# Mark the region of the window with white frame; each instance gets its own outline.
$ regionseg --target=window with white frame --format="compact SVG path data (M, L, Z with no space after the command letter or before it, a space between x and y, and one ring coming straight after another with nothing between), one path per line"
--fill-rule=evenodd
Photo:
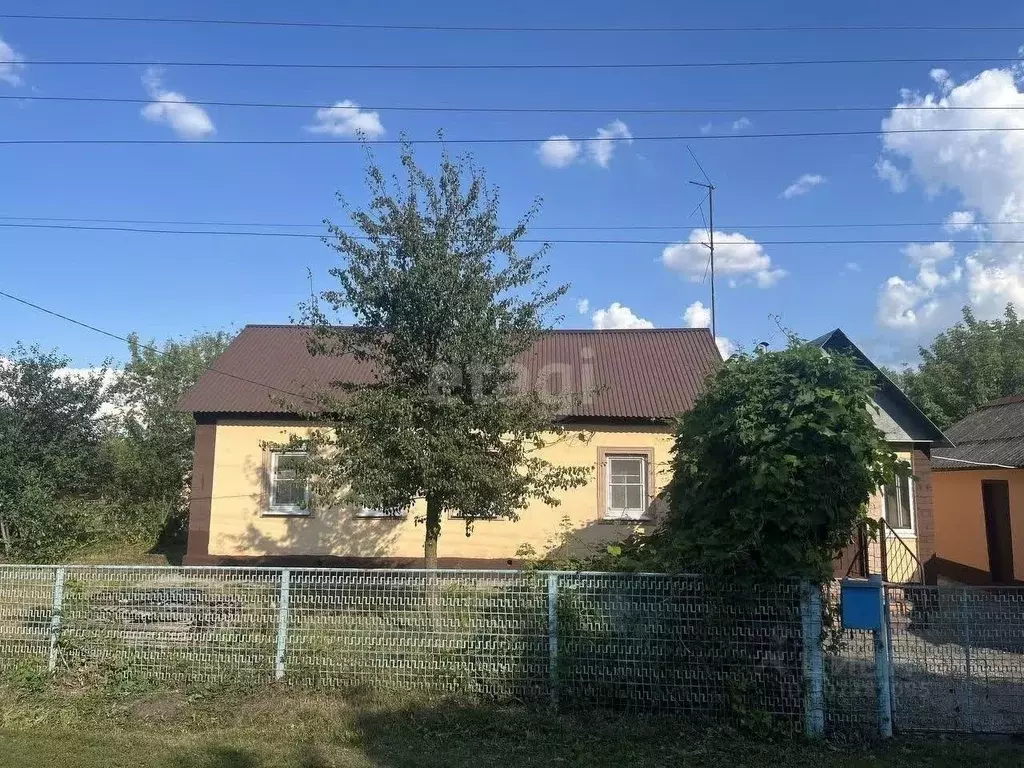
M908 531L913 530L913 478L906 476L898 476L894 481L887 484L884 489L884 513L886 522L895 530Z
M648 496L648 456L641 454L617 454L605 456L606 492L606 507L604 514L607 519L639 519L646 516L649 501Z
M309 482L304 470L309 455L304 451L274 451L270 457L269 498L269 512L280 514L299 514L304 515L309 513Z
M357 506L355 511L356 517L363 518L393 518L399 519L407 517L408 509L403 509L398 511L379 509L363 505L364 506Z

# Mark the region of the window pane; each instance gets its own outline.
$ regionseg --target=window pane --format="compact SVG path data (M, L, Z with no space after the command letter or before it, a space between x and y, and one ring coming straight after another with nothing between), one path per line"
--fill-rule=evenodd
M897 529L911 529L911 510L910 487L911 479L906 477L900 477L887 485L885 489L885 517L890 526Z
M642 488L638 485L632 485L627 488L627 508L631 510L639 510L642 508L643 504L642 500L643 494Z
M271 502L271 507L301 507L305 505L307 494L307 479L301 475L301 469L307 459L306 454L298 453L279 453L274 455Z
M904 514L903 523L903 527L910 528L911 524L910 514L911 512L911 488L912 478L901 478L899 486L901 505L901 510Z
M274 503L275 506L301 506L305 501L305 486L303 482L292 480L279 480L276 485Z
M624 482L637 483L641 482L642 476L642 467L643 459L638 457L614 457L609 459L609 477L611 482Z
M610 501L609 508L619 510L626 508L626 488L621 485L613 485L610 489Z

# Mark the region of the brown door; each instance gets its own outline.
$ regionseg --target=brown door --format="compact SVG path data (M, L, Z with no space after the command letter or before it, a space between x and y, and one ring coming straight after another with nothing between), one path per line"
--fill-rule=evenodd
M987 541L991 578L994 583L1001 584L1014 583L1014 573L1008 483L1004 480L982 480L982 491Z

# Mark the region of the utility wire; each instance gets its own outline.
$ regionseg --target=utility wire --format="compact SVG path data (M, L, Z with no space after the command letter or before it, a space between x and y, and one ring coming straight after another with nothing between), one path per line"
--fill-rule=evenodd
M0 296L77 326L130 345L131 342L129 338L106 330L45 307L23 298L0 290ZM263 388L309 401L309 397L304 395L233 374L209 366L204 370L246 383L252 384ZM163 357L167 354L163 351L151 345L139 343L138 346Z
M1006 63L1019 61L1019 56L985 56L951 57L939 54L928 58L907 57L754 60L670 62L632 62L540 63L527 62L509 63L436 63L429 64L399 63L277 62L175 61L85 60L29 60L24 63L34 66L114 67L165 67L286 69L307 70L311 69L400 71L515 70L607 70L703 69L767 67L859 65L959 63Z
M182 226L265 228L310 228L323 227L325 222L255 222L165 219L138 219L0 215L0 221L24 222L107 224ZM837 222L807 223L729 223L720 225L719 230L850 228L948 227L949 221L904 221L900 222ZM530 231L628 231L643 230L650 231L691 229L689 225L671 224L624 225L612 225L568 224L530 227ZM978 227L1002 225L1024 225L1024 220L978 220L971 222L970 227ZM342 229L359 230L355 225L335 225ZM691 219L698 211L696 205L690 215ZM705 194L698 206L706 200Z
M174 229L157 229L123 226L95 226L71 224L16 223L1 221L0 228L56 230L110 232L165 235L203 235L268 237L329 240L329 235L295 232ZM599 245L657 245L664 246L676 244L677 240L580 238L553 239L524 238L517 241L526 244L576 244ZM824 240L792 239L758 240L758 245L864 245L907 244L913 242L905 238L857 239ZM953 244L1024 244L1024 239L949 240L945 238L942 242ZM358 240L372 240L365 236L353 236ZM917 241L923 243L932 241Z
M189 140L179 139L0 139L0 146L107 145L150 145L241 146L346 145L478 145L529 144L542 143L551 137L531 138L500 137L495 138L457 139L445 138L423 139L377 139L370 141L358 138L348 139L274 139L232 140L210 139ZM878 136L899 134L990 133L1012 133L1024 131L1024 127L972 127L968 128L929 128L838 130L767 133L700 134L686 135L613 136L596 139L592 136L559 139L563 141L600 141L631 143L635 141L689 141L712 140L810 138L829 137Z
M686 26L671 25L627 26L554 26L544 25L514 26L492 25L391 24L385 23L221 18L102 16L2 13L0 19L50 21L112 23L221 25L294 28L440 32L563 33L738 33L831 32L1008 32L1024 31L1024 27L997 25L729 25Z
M806 107L558 107L511 107L416 105L359 105L360 110L384 112L473 113L608 114L729 114L740 113L763 114L870 112L890 112L896 109L931 111L1006 111L1024 110L1024 105L988 106L965 106L930 103L918 105L891 105L867 106L863 105ZM0 100L87 103L137 104L143 105L153 103L151 98L28 95L0 94ZM183 102L193 106L296 109L329 109L337 107L337 103L247 102L216 100L190 100Z

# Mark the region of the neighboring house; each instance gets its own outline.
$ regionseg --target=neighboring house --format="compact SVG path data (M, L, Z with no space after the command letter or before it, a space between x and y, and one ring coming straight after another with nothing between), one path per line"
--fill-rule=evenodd
M309 503L306 484L296 477L295 464L304 460L302 452L277 452L264 447L306 434L314 426L295 417L297 397L318 390L333 381L371 382L372 368L350 357L312 356L307 351L307 329L296 326L247 326L183 400L180 408L194 413L197 422L194 472L186 564L258 562L366 566L414 566L422 562L423 528L415 522L424 511L420 502L404 517L396 518L349 506L321 508ZM445 521L439 545L442 567L509 567L522 543L544 553L559 535L562 519L567 517L577 542L592 543L623 537L627 530L649 518L668 479L673 417L691 408L707 376L722 362L711 334L705 329L650 329L611 331L552 331L518 361L539 391L573 393L559 419L573 428L566 437L544 449L546 459L557 464L590 466L593 471L586 485L559 493L561 504L553 508L536 499L514 521L477 520L468 538L460 520ZM941 432L838 329L812 342L826 351L849 351L878 377L876 421L902 456L912 463L916 481L904 480L872 500L872 515L886 518L908 548L925 562L933 553L930 451L933 444L946 444Z
M917 581L927 576L927 564L934 555L934 529L931 448L951 445L946 437L924 414L839 328L810 342L828 352L842 352L854 355L865 368L873 373L877 386L872 412L876 424L900 457L911 464L912 475L884 488L870 500L868 513L873 519L885 521L886 553L884 557L879 541L855 542L835 565L836 576L868 574L857 572L858 548L865 545L864 560L867 570L877 573L892 581Z
M305 483L296 479L295 463L303 460L301 453L268 451L264 446L307 434L312 425L295 418L294 395L308 394L334 381L367 382L373 379L371 367L350 357L312 356L307 351L307 329L295 326L247 326L186 396L179 407L195 414L197 429L186 564L258 562L365 566L415 566L422 562L424 530L415 520L425 512L421 501L404 518L384 517L366 508L309 506ZM587 485L559 493L561 505L553 508L536 499L514 521L477 520L468 538L461 520L446 520L439 544L441 566L476 567L509 567L523 543L543 553L559 533L562 517L567 517L580 539L593 542L625 536L624 526L634 526L648 517L657 495L667 482L672 417L691 408L705 378L722 363L713 338L705 328L606 331L552 331L518 361L541 392L582 393L572 398L560 421L573 427L570 435L544 449L544 457L554 463L591 466L593 470Z
M940 580L972 584L1007 584L1024 582L1024 394L991 401L950 428L948 434L957 447L936 452L932 459L935 494L936 538L936 575Z

